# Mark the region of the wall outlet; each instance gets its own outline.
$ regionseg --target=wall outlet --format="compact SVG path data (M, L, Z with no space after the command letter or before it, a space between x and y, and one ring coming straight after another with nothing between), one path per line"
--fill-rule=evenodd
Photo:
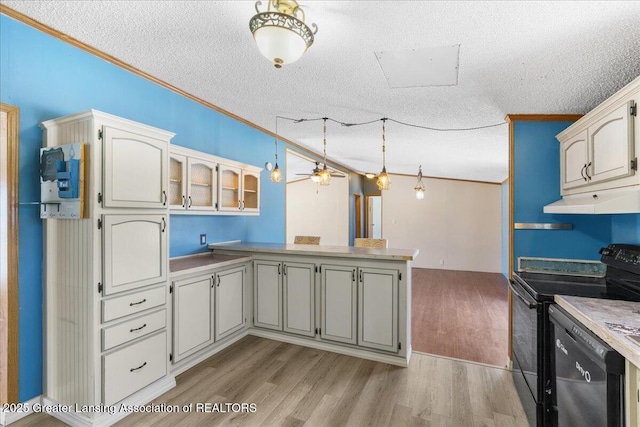
M440 259L442 260L439 260L439 264L442 265L444 265L444 260Z
M206 234L200 234L200 245L205 245L206 243Z

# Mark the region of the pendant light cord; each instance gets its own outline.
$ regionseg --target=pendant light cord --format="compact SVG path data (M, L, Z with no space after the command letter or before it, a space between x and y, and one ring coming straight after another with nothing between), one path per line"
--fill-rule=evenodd
M386 170L386 150L385 145L386 141L385 132L385 123L387 119L386 118L382 118L382 138L383 144L382 148L383 156L383 171Z

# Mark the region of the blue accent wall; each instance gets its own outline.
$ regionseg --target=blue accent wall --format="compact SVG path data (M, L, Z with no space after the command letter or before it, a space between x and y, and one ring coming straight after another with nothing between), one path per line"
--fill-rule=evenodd
M509 182L507 181L501 185L501 198L502 224L501 228L502 236L502 249L501 270L503 275L507 278L509 278L509 205Z
M612 215L611 225L612 237L612 243L622 243L640 245L640 214L620 214L616 215Z
M42 394L43 346L42 246L42 221L39 217L38 151L42 144L42 133L38 125L42 121L90 109L98 110L177 133L171 143L257 166L274 159L274 146L272 137L136 75L4 15L0 15L0 101L20 108L19 269L19 400L24 401ZM257 216L170 216L170 257L206 251L206 246L199 245L199 234L206 233L208 242L231 240L257 241L283 243L285 236L285 184L271 184L268 172L263 170L261 177L261 214ZM351 191L362 193L361 181L355 180ZM287 144L280 144L281 156Z
M635 232L637 240L637 217L629 220L614 219L614 215L586 215L546 214L542 212L544 206L560 199L560 176L559 143L555 136L571 124L571 122L514 122L514 183L514 223L569 223L573 225L573 230L514 230L514 268L517 268L517 258L523 256L584 259L599 259L599 249L617 238L619 234Z

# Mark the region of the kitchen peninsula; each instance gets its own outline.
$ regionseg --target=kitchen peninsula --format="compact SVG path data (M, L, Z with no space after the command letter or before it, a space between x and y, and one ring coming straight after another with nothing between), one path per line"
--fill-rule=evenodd
M419 253L414 249L382 249L334 246L302 245L244 242L232 242L207 246L217 255L243 255L252 257L251 272L246 276L254 283L248 295L253 313L251 325L253 335L327 350L402 366L408 366L411 353L411 263Z

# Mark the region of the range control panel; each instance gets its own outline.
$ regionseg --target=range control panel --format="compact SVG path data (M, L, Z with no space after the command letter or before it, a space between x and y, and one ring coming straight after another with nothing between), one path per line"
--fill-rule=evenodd
M606 264L621 268L626 270L639 271L640 269L640 246L621 244L611 244L600 250L601 257L601 261Z

